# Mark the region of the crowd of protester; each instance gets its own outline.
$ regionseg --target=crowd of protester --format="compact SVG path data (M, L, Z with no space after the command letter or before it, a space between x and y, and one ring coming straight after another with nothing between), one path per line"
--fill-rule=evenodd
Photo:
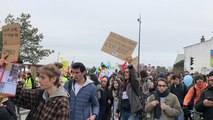
M34 79L30 73L23 77L20 74L15 97L10 97L1 99L0 116L2 120L17 120L15 109L15 104L19 109L20 107L32 110L27 116L27 120L106 120L213 120L213 71L206 75L198 73L191 74L187 71L181 73L167 72L158 72L147 70L136 71L132 64L132 59L130 55L127 58L128 66L122 71L117 71L111 76L103 76L99 79L95 73L87 73L86 67L82 63L78 62L74 63L72 67L71 75L66 75L65 73L61 73L60 68L62 68L62 64L58 63L45 65L38 69L38 78ZM0 61L0 68L4 65L5 61Z

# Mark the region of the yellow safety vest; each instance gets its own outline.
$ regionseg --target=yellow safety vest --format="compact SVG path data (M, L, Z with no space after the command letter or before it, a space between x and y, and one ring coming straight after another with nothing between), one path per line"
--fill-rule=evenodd
M62 76L61 78L63 83L67 83L66 82L68 79L66 77Z
M24 88L28 89L32 89L32 83L31 78L26 78L24 86Z

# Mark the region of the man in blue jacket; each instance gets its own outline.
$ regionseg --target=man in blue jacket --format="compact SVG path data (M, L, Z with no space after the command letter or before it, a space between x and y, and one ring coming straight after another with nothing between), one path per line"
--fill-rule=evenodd
M71 120L94 120L96 119L98 114L99 114L99 104L98 100L96 96L96 88L94 84L93 85L93 81L87 78L86 78L85 74L86 70L85 66L81 63L80 62L76 62L72 67L72 71L73 79L66 82L64 86L67 91L69 92L70 96L70 104L71 112L70 110L71 116Z

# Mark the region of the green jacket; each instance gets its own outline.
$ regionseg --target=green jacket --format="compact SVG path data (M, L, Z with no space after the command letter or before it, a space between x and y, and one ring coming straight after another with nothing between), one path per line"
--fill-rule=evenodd
M168 93L170 94L166 96L165 99L165 104L170 106L164 111L165 116L164 120L173 120L174 118L175 117L180 115L181 111L181 107L177 97L175 97L177 96L171 93ZM155 96L152 94L150 97L149 96L146 104L145 107L145 112L150 114L150 116L149 120L154 120L154 113L155 107L152 106L151 103L154 99L155 101Z

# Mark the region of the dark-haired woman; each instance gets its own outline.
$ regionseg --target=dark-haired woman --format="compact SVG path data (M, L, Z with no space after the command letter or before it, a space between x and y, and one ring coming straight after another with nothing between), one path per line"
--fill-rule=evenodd
M116 79L112 81L111 89L112 91L113 100L113 104L112 108L113 108L112 112L112 116L113 120L119 120L119 116L116 112L116 111L118 107L119 100L121 96L121 86L122 84L120 78L116 78Z
M112 99L111 90L109 88L109 80L107 76L103 76L101 82L102 89L101 94L101 98L99 100L100 107L100 111L98 116L98 120L109 120L111 116L111 111Z

